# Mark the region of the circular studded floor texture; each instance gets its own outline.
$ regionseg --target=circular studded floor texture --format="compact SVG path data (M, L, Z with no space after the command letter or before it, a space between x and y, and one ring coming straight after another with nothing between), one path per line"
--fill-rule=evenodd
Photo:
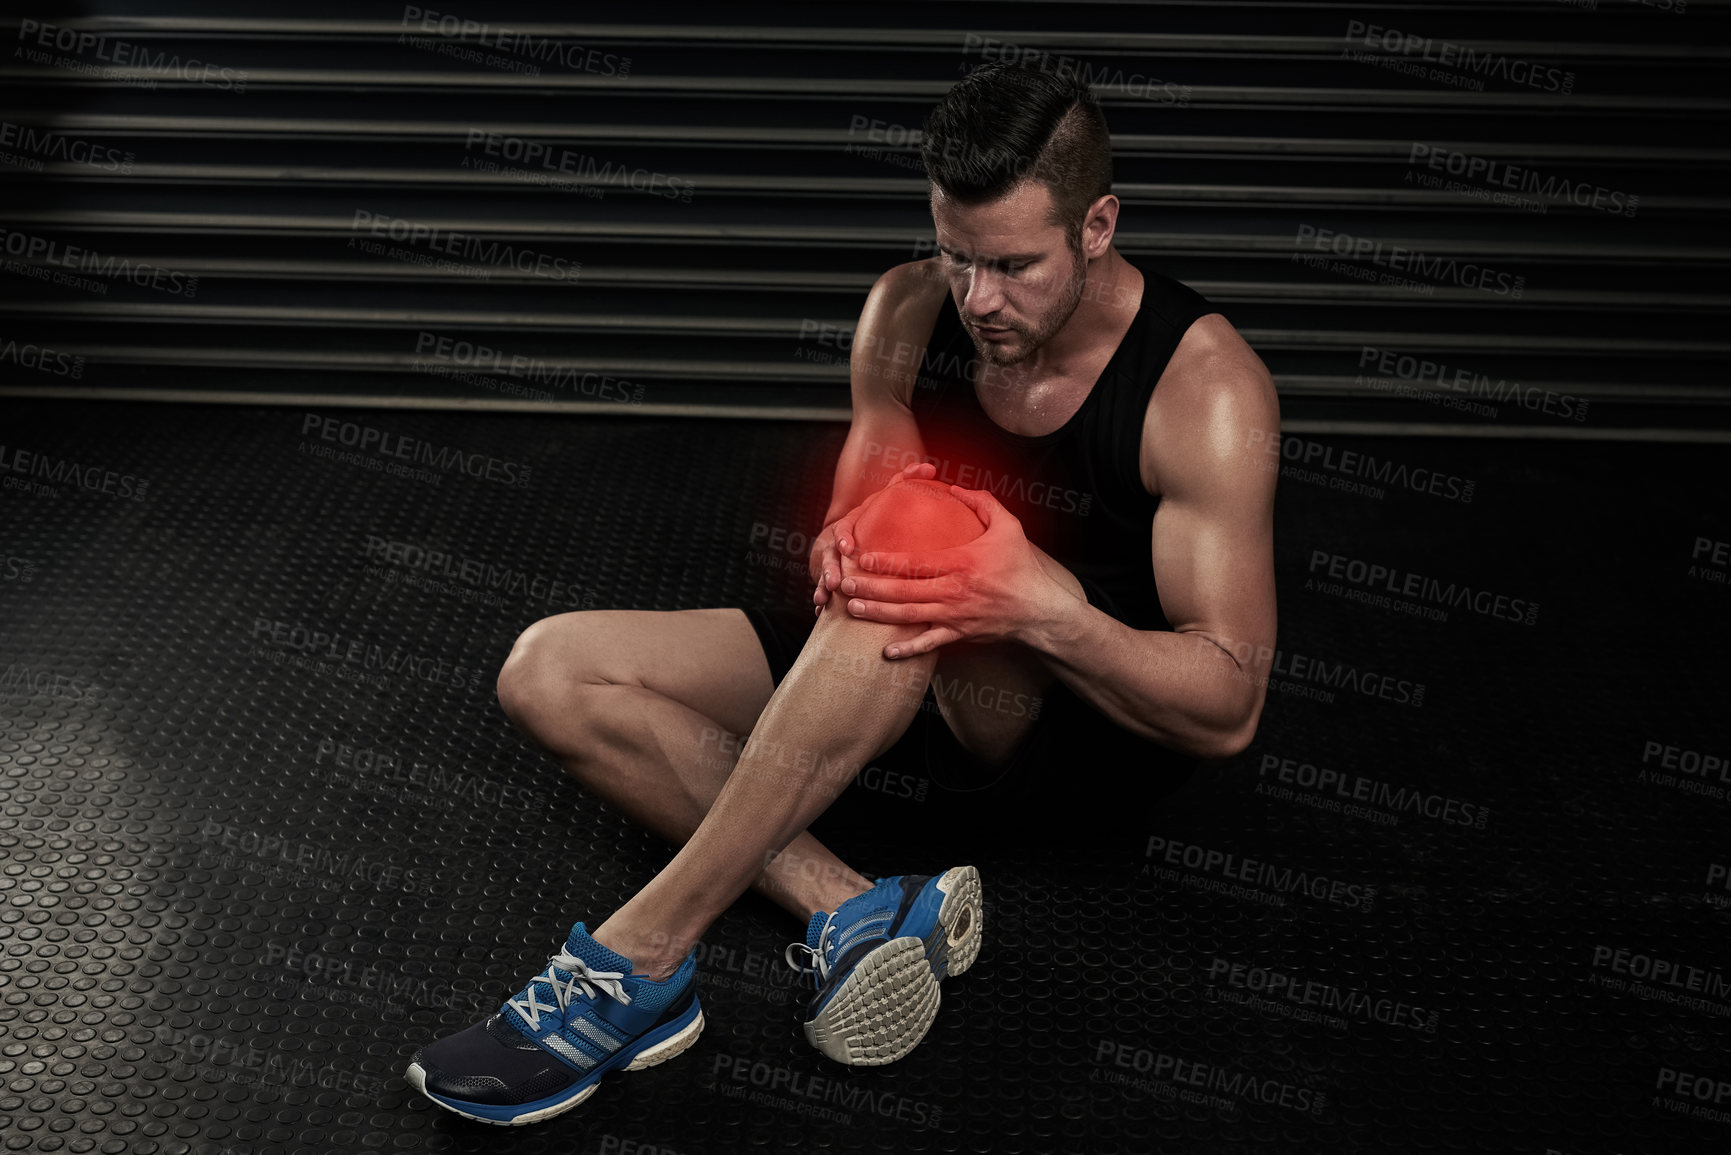
M686 1055L607 1084L581 1108L534 1128L487 1129L435 1108L401 1078L416 1047L485 1016L541 968L576 919L602 917L652 876L669 851L584 793L500 714L493 680L516 635L535 619L564 610L790 604L806 598L803 555L772 543L814 528L827 495L801 491L797 479L826 475L846 430L830 425L347 412L320 415L488 458L497 469L396 472L381 454L310 437L299 409L8 402L0 505L0 1151L273 1155L374 1151L694 1155L710 1151L1085 1152L1702 1152L1731 1150L1731 954L1724 662L1731 591L1690 557L1696 540L1731 541L1720 447L1358 439L1353 445L1475 480L1470 504L1399 488L1374 496L1284 479L1279 504L1280 656L1256 743L1142 817L1134 847L1090 850L1042 838L911 846L890 827L861 830L843 850L868 873L937 872L967 855L984 883L986 945L968 974L947 980L929 1037L900 1063L850 1071L814 1053L799 1028L805 993L780 956L802 931L769 903L749 895L704 940L700 990L709 1026ZM1350 576L1374 564L1489 593L1492 600L1401 608ZM1054 780L1086 797L1090 767L1080 751Z

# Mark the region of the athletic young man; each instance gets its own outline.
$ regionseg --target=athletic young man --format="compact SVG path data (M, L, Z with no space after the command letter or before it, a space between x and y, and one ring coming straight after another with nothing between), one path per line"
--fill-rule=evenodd
M593 793L682 849L642 890L592 929L580 922L546 969L486 1020L422 1048L406 1077L439 1105L489 1123L529 1123L577 1106L609 1071L659 1064L690 1046L702 1028L693 949L703 932L752 885L807 925L802 952L817 989L806 1015L806 1037L831 1059L864 1066L900 1059L923 1038L938 1009L938 981L972 965L984 935L981 881L973 867L914 863L937 873L871 880L848 867L808 829L869 761L897 747L923 756L935 789L920 811L933 825L1091 831L1113 817L1133 825L1193 764L1242 751L1256 731L1277 626L1271 544L1275 475L1253 450L1278 432L1279 406L1268 370L1224 318L1185 285L1128 263L1112 245L1119 216L1105 119L1085 85L1036 71L992 63L962 79L931 114L923 141L939 255L890 269L869 292L851 348L853 422L835 469L832 502L811 555L815 610L574 611L537 622L521 636L498 677L501 707Z

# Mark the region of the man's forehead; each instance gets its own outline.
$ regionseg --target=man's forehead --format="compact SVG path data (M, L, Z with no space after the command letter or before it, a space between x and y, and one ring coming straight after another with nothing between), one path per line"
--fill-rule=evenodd
M1003 197L977 204L960 204L933 185L931 204L939 251L967 256L982 255L1005 261L1039 258L1064 243L1064 229L1050 222L1051 191L1037 182L1026 182Z

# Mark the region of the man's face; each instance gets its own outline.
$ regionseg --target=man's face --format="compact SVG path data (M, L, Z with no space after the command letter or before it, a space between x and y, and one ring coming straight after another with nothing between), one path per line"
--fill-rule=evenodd
M1027 180L999 199L983 204L966 205L955 202L934 186L931 201L941 263L962 319L983 362L1003 366L1022 363L1063 328L1076 310L1085 288L1086 258L1067 245L1064 228L1050 223L1052 192L1039 181Z

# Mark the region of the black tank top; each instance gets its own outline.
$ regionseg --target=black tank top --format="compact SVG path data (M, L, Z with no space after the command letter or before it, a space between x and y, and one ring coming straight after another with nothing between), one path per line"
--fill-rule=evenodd
M1020 520L1028 538L1080 578L1092 605L1135 629L1172 629L1159 603L1151 562L1152 520L1160 499L1147 493L1140 480L1140 447L1149 397L1187 328L1199 317L1218 311L1204 297L1172 278L1144 270L1144 294L1131 325L1077 412L1060 429L1037 437L1013 433L992 422L979 403L974 380L979 363L973 341L961 323L953 296L946 293L910 402L928 458L938 467L937 480L990 492Z

